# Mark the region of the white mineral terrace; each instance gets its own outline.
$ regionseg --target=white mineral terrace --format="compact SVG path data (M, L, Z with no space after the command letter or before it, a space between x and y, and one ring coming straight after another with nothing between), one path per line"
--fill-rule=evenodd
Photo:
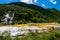
M37 29L38 31L39 32L47 31L47 28L43 27L31 26L21 27L13 26L15 27L11 26L0 26L0 34L3 35L3 33L7 31L10 35L11 36L15 36L19 35L28 34L30 31L35 32Z

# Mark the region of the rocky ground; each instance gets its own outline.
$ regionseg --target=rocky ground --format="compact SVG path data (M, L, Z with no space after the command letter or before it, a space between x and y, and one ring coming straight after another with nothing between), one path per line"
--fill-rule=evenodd
M19 27L15 26L14 27L12 26L0 26L0 35L4 35L3 36L9 33L11 35L9 36L14 36L27 34L30 32L37 32L35 31L39 32L43 32L43 31L47 32L48 29L44 27L32 26Z
M12 37L14 37L20 35L26 35L31 32L40 32L38 33L43 32L47 32L47 31L52 29L53 30L60 30L60 24L55 23L51 24L53 23L35 23L37 24L31 23L33 24L19 24L21 25L18 24L12 25L0 26L0 37L1 35L6 36L8 34Z

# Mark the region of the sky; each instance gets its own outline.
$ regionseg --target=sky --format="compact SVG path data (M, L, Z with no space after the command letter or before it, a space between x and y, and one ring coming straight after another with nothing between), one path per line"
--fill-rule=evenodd
M2 4L14 2L24 2L28 4L34 4L40 6L44 8L55 8L59 10L60 10L60 0L0 0L0 4Z

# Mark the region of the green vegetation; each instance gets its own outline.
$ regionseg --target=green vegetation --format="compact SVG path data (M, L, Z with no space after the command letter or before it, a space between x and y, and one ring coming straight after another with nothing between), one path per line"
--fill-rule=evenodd
M22 3L21 1L21 3L17 2L16 3L4 4L0 4L0 24L1 22L1 21L3 17L3 16L5 13L7 11L12 10L10 11L15 12L15 17L14 15L13 23L20 23L18 24L23 23L34 23L47 22L59 22L60 24L60 11L57 10L53 8L49 9L45 9L39 6L38 6L31 4Z
M53 40L57 37L60 37L60 31L58 30L54 30L52 31L39 33L31 33L27 36L22 38L18 38L17 40Z
M39 33L31 33L28 35L24 37L19 38L17 37L13 40L53 40L57 37L60 37L60 30L54 30L52 31ZM4 37L0 38L0 39L5 40L11 40L11 37L8 36Z

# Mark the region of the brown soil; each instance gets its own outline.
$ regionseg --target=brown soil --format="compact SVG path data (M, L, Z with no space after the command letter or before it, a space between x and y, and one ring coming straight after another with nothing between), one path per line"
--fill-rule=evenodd
M56 40L60 40L60 37L56 38L54 39Z

